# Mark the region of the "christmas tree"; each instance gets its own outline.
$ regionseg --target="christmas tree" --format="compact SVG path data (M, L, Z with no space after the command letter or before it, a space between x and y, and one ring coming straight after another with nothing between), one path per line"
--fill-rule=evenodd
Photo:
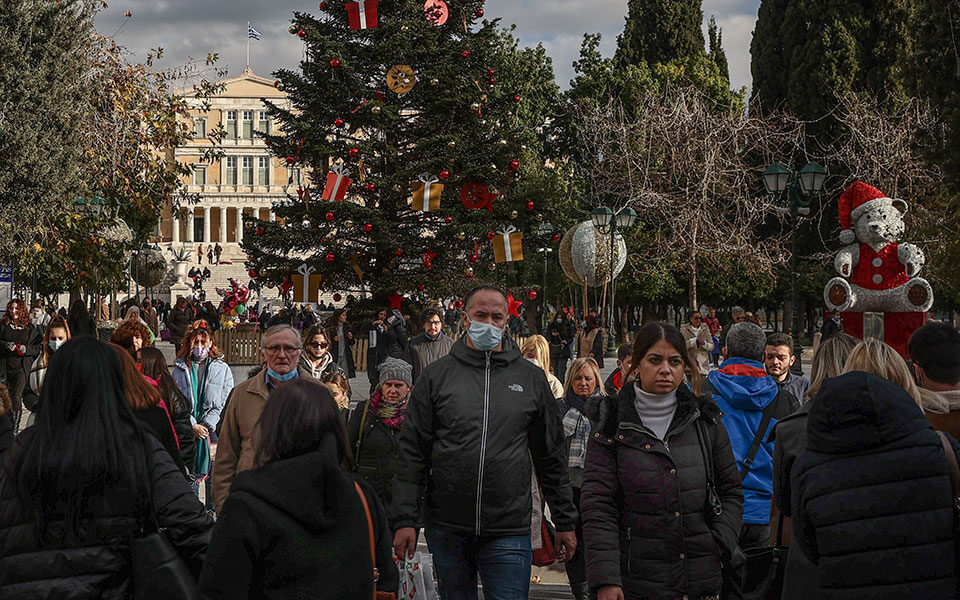
M278 71L276 85L289 93L292 109L286 110L267 104L279 127L266 140L273 153L287 163L312 174L310 182L274 209L278 218L274 223L247 218L244 243L252 273L261 281L279 283L299 272L313 278L320 290L424 291L446 295L490 279L516 286L521 280L524 245L550 243L554 234L534 233L559 202L566 202L560 173L543 154L543 127L559 99L549 61L542 48L520 49L511 35L483 17L483 1L368 0L348 3L321 2L318 16L296 12L289 32L304 39L304 58L298 71Z

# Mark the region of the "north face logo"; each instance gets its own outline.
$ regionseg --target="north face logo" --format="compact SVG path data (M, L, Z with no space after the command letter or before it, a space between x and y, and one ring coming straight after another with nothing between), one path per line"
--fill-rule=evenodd
M514 392L521 392L521 394L524 390L522 386L514 383L515 384L511 384L507 387Z

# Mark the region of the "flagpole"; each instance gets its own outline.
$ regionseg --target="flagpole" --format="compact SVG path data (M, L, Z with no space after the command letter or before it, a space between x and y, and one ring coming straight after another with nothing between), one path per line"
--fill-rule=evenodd
M247 43L247 51L246 70L250 70L250 37L249 33L250 29L250 23L248 20L248 27L246 39Z

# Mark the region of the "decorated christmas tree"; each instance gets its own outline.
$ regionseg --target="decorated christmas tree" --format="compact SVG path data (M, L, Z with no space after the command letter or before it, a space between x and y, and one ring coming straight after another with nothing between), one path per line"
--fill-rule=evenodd
M298 72L278 71L276 85L288 92L293 105L289 112L268 104L278 129L266 136L271 151L288 164L311 174L310 181L275 208L276 223L247 218L244 244L252 274L262 281L308 288L309 293L349 290L452 293L487 280L515 286L522 281L522 261L536 246L556 242L537 225L549 219L556 206L567 201L560 172L542 153L544 127L559 98L550 64L542 48L524 49L494 21L485 21L482 0L366 0L358 2L321 2L318 16L296 13L289 32L303 39L305 55Z

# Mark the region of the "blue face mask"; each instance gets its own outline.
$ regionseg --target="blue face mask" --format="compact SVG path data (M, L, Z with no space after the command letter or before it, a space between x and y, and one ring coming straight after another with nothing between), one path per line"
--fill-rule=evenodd
M267 375L276 381L281 382L285 382L290 380L298 376L298 372L296 368L295 368L288 373L284 375L279 374L271 368L268 368Z
M51 340L47 343L52 352L56 352L66 342L59 340Z
M475 322L471 322L468 331L469 338L476 348L482 351L490 351L500 345L502 340L503 329L498 328L491 324Z

